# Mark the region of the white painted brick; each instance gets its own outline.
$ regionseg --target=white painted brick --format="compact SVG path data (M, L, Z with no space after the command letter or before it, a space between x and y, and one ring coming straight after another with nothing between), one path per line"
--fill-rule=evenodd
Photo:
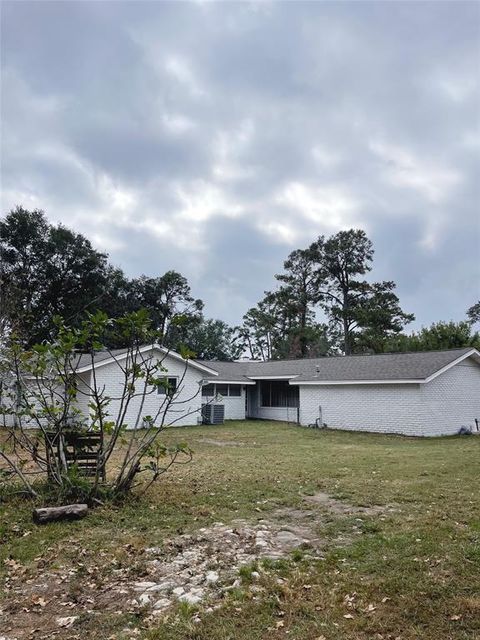
M480 421L480 367L468 358L436 378L426 385L422 385L422 402L426 435L448 435L456 433L463 426L475 427L475 417Z
M241 397L229 396L222 396L222 398L218 401L225 406L225 420L241 420L245 419L245 388L246 387L242 386L241 393Z
M165 418L165 425L172 423L176 426L196 425L200 419L200 413L202 401L199 384L205 374L196 368L188 367L185 371L185 363L168 356L158 354L166 371L161 373L166 377L178 377L179 391ZM120 405L120 399L124 386L124 378L121 366L114 362L103 366L96 368L97 387L101 389L105 385L105 394L113 398L108 408L111 419L115 419L118 413ZM144 404L141 410L141 417L148 415L155 416L165 397L158 394L156 389L150 388L151 392L146 395ZM134 427L139 411L141 397L132 399L123 422L130 428ZM82 410L85 410L88 399L84 398L80 400ZM137 385L142 389L142 380Z
M213 402L225 405L225 420L241 420L245 419L245 386L241 386L241 396L217 396L216 400L211 396L203 396L203 402Z
M480 419L480 365L468 358L426 384L403 384L300 386L300 423L306 425L314 422L319 416L319 405L322 409L322 421L332 428L420 436L454 435L463 426L474 427L474 418ZM172 408L166 418L165 424L175 421L176 426L192 425L199 423L202 397L198 388L204 374L199 370L189 366L185 373L185 364L167 355L163 363L167 370L164 375L183 379L177 401L186 401ZM97 383L99 388L105 387L107 395L118 398L111 402L109 412L114 418L118 411L123 385L123 374L116 362L96 369ZM258 407L259 389L253 391L248 417L293 422L297 421L297 409ZM245 386L240 397L225 397L221 400L225 407L225 419L245 419ZM155 391L147 395L141 415L155 415L164 397ZM139 399L135 399L130 406L124 422L131 427L135 424L139 407ZM88 416L88 397L79 393L78 406ZM82 374L79 378L79 390L85 390L90 381L89 374Z
M314 423L319 414L319 406L322 406L322 420L331 428L422 436L451 435L457 433L461 426L474 426L474 418L480 419L480 368L477 364L464 361L426 384L402 385L388 384L384 385L300 386L300 422L304 425Z

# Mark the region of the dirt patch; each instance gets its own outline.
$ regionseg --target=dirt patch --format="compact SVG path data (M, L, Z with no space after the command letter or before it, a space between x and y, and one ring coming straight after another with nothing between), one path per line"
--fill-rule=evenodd
M379 514L383 509L379 507L354 507L323 493L303 498L307 508L281 508L270 513L268 519L261 519L254 523L239 519L227 524L219 522L190 534L184 534L165 540L162 546L138 550L125 544L128 557L122 568L111 567L106 575L96 565L90 566L80 558L76 566L70 569L40 560L37 571L33 574L13 561L5 584L5 598L0 608L3 626L0 632L9 640L64 638L70 639L87 637L81 627L101 620L101 615L120 616L127 614L137 615L145 626L167 613L174 602L185 602L192 605L202 603L208 608L218 607L227 592L241 585L241 568L263 559L279 560L300 547L313 559L321 559L326 542L318 537L318 526L324 524L327 512L338 516ZM251 589L255 590L259 574L255 571L251 572ZM354 524L355 534L361 530ZM344 544L344 538L334 543ZM136 566L141 563L141 572Z
M386 508L383 506L354 506L333 497L326 493L320 492L310 496L304 496L304 500L308 503L320 506L338 515L344 515L361 514L370 516L379 514L385 512Z

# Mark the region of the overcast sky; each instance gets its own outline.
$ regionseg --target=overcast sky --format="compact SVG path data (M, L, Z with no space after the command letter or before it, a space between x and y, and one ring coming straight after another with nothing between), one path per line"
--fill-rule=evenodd
M17 204L44 210L51 222L61 222L87 236L129 275L157 276L172 268L188 277L195 295L206 300L206 314L235 324L274 282L273 276L292 249L309 245L317 236L352 227L364 228L376 247L373 278L396 280L403 309L417 315L416 327L441 319L464 319L466 309L480 297L480 103L479 74L480 4L476 2L277 3L2 2L2 213Z

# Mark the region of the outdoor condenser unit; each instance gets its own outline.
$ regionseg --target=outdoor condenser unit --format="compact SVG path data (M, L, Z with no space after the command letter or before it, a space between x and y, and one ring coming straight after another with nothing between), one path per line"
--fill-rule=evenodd
M204 424L224 424L225 406L222 404L204 404L202 407L202 415Z

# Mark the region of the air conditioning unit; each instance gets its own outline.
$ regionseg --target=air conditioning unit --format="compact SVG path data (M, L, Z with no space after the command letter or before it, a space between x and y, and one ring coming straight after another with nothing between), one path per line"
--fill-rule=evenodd
M210 403L202 405L202 412L203 424L224 424L225 406L222 404L213 404Z

